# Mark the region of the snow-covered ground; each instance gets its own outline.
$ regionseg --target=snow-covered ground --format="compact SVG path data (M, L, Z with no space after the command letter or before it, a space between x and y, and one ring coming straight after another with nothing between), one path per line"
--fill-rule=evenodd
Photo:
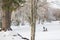
M36 40L60 40L60 22L58 21L54 21L50 23L46 22L45 21L44 25L39 24L38 26L37 24L36 31ZM49 30L46 32L44 32L42 31L43 27L42 29L43 26L47 28ZM39 28L39 26L40 26L40 27ZM41 29L40 30L40 28L41 28Z
M43 22L45 23L43 25L41 24L37 24L36 27L36 40L60 40L60 22L58 21L52 21L51 23L47 22ZM2 32L4 31L0 32L0 40L24 40L22 38L17 35L18 34L19 34L26 38L30 39L30 27L28 23L24 23L26 24L23 26L22 25L16 26L11 25L13 26L11 26L13 30L14 31L10 31ZM46 27L48 31L44 32L43 31L43 26Z

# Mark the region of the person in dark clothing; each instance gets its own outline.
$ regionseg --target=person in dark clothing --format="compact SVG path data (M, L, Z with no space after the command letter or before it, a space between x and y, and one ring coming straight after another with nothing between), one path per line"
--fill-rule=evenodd
M43 31L48 31L47 28L43 27Z
M47 29L46 27L46 31L49 31Z
M43 31L46 31L45 28L46 27L43 27Z

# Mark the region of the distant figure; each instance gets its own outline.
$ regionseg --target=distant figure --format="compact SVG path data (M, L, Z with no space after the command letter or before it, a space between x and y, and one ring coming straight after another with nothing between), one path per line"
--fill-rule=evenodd
M43 31L45 31L45 27L43 27Z
M49 31L47 29L46 27L46 31Z
M48 31L47 28L43 27L43 31L46 32L44 31Z

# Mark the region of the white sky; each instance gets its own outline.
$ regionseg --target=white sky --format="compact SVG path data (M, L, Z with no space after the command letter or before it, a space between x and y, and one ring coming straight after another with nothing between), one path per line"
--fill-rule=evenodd
M60 0L48 0L46 1L50 3L50 5L49 6L53 8L55 8L60 9Z
M46 0L49 2L56 1L60 1L60 0Z
M47 2L56 1L54 0L47 0Z

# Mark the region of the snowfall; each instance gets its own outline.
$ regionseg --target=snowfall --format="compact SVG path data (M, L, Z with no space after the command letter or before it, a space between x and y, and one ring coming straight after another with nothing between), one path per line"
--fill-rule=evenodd
M36 29L35 40L60 40L60 21L53 21L51 22L44 22L44 24L42 26L41 22L40 24L36 23ZM7 32L1 31L0 34L0 40L25 40L27 39L23 39L19 36L18 35L19 33L22 37L27 38L30 40L30 35L31 37L30 33L31 35L30 31L31 33L30 28L31 28L29 24L27 23L24 24L26 25L22 25L16 26L12 25L11 28L14 30L12 31L5 31ZM48 31L44 32L43 31L43 26L45 27L46 27Z

